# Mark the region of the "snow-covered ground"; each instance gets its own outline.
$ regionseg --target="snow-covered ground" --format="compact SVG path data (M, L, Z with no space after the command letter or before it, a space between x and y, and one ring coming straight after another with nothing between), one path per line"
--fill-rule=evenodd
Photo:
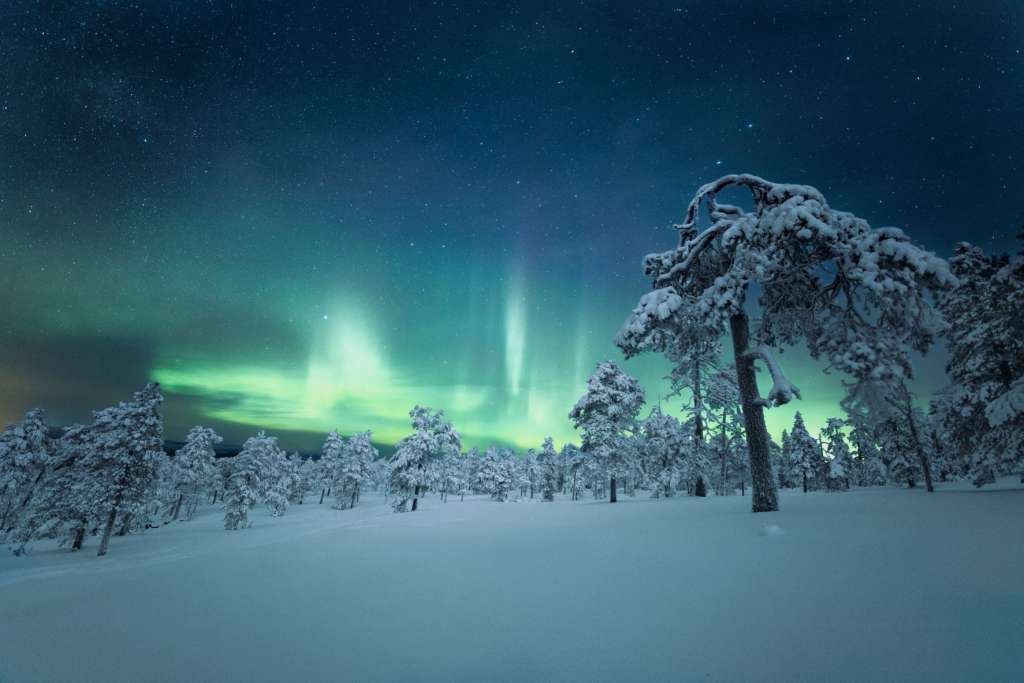
M780 513L753 515L747 498L624 499L617 505L588 501L493 503L483 497L445 503L429 497L417 513L393 515L380 498L368 497L356 510L338 511L308 502L276 520L257 510L252 529L226 533L217 510L137 536L113 539L109 557L95 558L95 538L77 555L37 544L29 558L0 553L0 681L113 681L754 680L1022 680L1024 673L1024 488L1007 481L999 488L944 487L931 496L920 490L873 489L841 493L783 494Z

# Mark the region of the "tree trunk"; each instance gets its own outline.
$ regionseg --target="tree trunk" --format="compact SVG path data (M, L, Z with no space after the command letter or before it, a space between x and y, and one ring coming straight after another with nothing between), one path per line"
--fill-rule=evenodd
M321 494L319 504L322 504L326 493L326 489L322 487Z
M97 556L104 556L107 552L110 538L117 515L119 504L119 499L112 505L105 523Z
M75 530L71 547L71 551L77 551L81 549L83 544L86 531L84 524Z
M184 498L184 493L180 493L178 498L174 506L171 518L171 521L174 521L178 519Z
M734 357L745 425L752 481L752 512L777 511L779 506L771 471L768 444L768 435L761 400L758 389L753 358L746 356L749 343L749 322L746 313L731 315L730 324L734 350Z
M132 514L128 514L124 519L122 525L119 530L117 534L119 537L123 537L129 533L132 520Z
M694 433L695 443L698 455L703 453L704 443L703 405L701 376L699 363L695 363L691 370L691 385L694 407ZM699 474L694 490L694 496L699 497L706 497L707 491L703 476Z
M802 487L803 493L807 493L808 491L808 487L807 476L806 472L804 472L802 478Z
M610 480L610 503L617 503L617 487L616 480L613 476Z
M411 511L416 511L418 504L418 498L420 491L420 486L416 484L414 491L414 495L411 507Z
M727 466L726 462L728 446L726 431L726 408L723 406L721 427L722 429L722 446L720 470L720 479L718 496L724 496L726 491L726 480Z
M911 435L913 439L924 478L927 492L934 492L933 483L929 459L923 448L913 415L912 408L910 408L908 402L908 418Z

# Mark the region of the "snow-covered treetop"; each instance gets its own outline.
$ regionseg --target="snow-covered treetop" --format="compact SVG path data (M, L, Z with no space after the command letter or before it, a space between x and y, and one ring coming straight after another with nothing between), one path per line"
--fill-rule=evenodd
M643 389L637 380L626 373L614 362L605 360L599 363L589 379L587 392L580 398L569 414L572 424L583 431L583 450L591 450L595 447L613 443L622 432L633 428L636 416L645 401Z
M156 456L163 454L163 424L159 409L163 396L157 383L149 383L140 391L135 393L132 402L122 402L117 405L94 412L94 423L90 429L93 443L102 457L125 459L140 457L145 455Z
M432 459L444 457L449 452L459 453L461 449L461 436L454 428L451 422L444 419L444 410L435 410L426 407L416 406L409 413L415 433L402 439L398 444L391 461L393 468L403 468L414 464L421 465Z
M0 435L0 466L9 459L12 466L19 468L42 466L47 462L51 447L44 410L34 409L27 413L22 421L8 425Z
M683 315L721 332L732 315L743 312L749 287L759 287L761 314L755 337L760 344L778 346L804 339L813 357L825 356L832 366L856 376L903 377L911 375L908 349L927 350L942 325L929 304L928 292L957 284L944 261L911 243L903 232L894 228L873 229L862 218L830 208L821 193L811 186L774 183L749 174L727 175L698 189L679 229L679 246L672 250L648 255L644 260L645 272L653 279L655 290L645 296L619 336L625 341L635 339L634 346L657 343L657 326L649 323ZM730 186L748 189L753 197L753 211L717 202L717 194ZM697 227L701 207L705 206L712 225L699 233Z

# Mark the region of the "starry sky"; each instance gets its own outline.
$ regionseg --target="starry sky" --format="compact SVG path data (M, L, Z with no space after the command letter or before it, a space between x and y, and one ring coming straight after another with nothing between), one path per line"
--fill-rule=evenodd
M959 239L1006 251L1024 222L1024 2L688 1L490 3L478 2L273 3L269 2L6 2L0 9L0 424L39 404L57 425L89 419L89 411L127 397L149 379L163 383L168 438L179 438L194 423L211 424L235 444L264 427L290 448L316 449L325 431L373 429L376 442L391 444L408 432L408 410L417 403L445 409L469 444L535 446L550 433L559 445L575 437L566 416L597 360L622 358L611 337L648 285L641 268L642 255L674 246L674 230L695 187L728 172L752 172L776 181L815 184L834 207L853 211L877 225L898 225L927 248L946 256ZM781 356L804 399L767 414L775 435L801 410L813 430L839 411L840 382L796 348ZM664 360L646 356L623 363L656 402L666 390ZM943 381L941 349L918 361L916 388L923 398Z

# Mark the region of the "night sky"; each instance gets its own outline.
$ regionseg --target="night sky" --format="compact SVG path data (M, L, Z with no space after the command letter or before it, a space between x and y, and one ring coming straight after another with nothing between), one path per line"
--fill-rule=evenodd
M834 206L903 230L944 257L960 239L1007 251L1024 223L1024 2L715 2L367 3L341 10L333 3L161 2L5 2L0 12L0 424L39 404L57 425L89 419L89 411L123 399L151 378L164 384L167 438L181 438L192 423L211 424L236 444L260 427L280 435L284 447L316 449L326 430L374 430L375 440L390 444L408 432L408 410L417 403L445 409L469 444L535 446L550 433L559 444L575 437L566 416L598 359L622 359L611 338L649 284L641 270L642 255L674 247L676 223L697 185L729 172L751 172L776 181L814 184ZM813 429L839 410L840 384L797 349L782 357L804 400L768 413L775 435L800 408ZM652 403L666 390L664 360L647 356L623 364L643 382ZM941 349L918 363L921 398L943 382Z

